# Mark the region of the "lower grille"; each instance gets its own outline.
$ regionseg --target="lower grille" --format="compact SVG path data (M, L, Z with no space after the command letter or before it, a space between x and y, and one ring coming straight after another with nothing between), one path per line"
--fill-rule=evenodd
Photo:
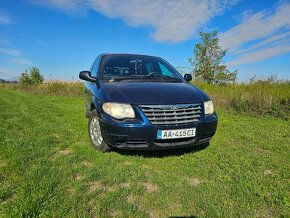
M175 105L141 105L140 107L143 112L152 124L157 126L162 125L175 125L191 123L198 122L201 116L201 104L179 104Z
M154 140L155 145L160 146L165 146L163 147L170 146L178 146L190 144L195 142L195 138L183 138L181 139L168 139L158 140Z
M126 141L118 141L115 143L116 147L121 148L144 148L148 147L148 145L146 141L140 140L131 141L133 140L128 140Z
M212 134L207 134L202 136L199 140L199 142L207 142L213 137L215 133L210 133Z

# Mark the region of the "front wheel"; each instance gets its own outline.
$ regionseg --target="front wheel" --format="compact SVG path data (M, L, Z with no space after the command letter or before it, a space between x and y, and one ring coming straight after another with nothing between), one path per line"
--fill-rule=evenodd
M89 136L92 146L97 149L103 152L107 152L111 150L111 148L107 145L103 139L100 126L99 119L96 110L93 110L90 115L88 124L88 128Z

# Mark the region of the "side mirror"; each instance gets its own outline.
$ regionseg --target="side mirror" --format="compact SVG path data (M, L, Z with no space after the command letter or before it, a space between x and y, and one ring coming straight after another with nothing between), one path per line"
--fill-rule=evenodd
M97 81L96 78L92 77L91 76L91 72L89 71L82 71L79 73L79 77L82 81L83 80L91 82L96 82Z
M185 74L184 77L184 79L188 82L192 80L192 75L190 74Z

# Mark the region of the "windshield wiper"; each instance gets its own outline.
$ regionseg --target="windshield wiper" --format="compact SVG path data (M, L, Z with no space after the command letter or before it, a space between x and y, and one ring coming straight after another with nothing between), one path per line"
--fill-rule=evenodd
M125 80L142 80L147 79L145 80L151 79L155 80L158 79L162 81L172 81L181 82L182 80L178 78L168 76L164 75L160 75L160 74L156 72L152 72L147 75L135 75L120 77L114 77L109 80L109 82L117 82Z
M130 80L143 79L143 76L141 75L132 75L130 76L115 77L114 77L109 80L109 82L116 82L124 80Z
M159 78L163 79L168 80L179 81L183 81L179 78L171 77L170 76L162 75L157 72L150 72L149 74L144 76L144 78L156 78L161 79Z

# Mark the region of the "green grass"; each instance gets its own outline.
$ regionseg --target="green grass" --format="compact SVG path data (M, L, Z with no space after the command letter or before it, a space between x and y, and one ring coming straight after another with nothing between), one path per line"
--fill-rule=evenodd
M218 108L219 122L217 134L206 149L194 152L183 151L150 153L123 153L113 152L104 154L92 149L87 134L87 121L84 116L84 103L82 98L73 97L47 96L0 88L0 217L33 217L37 216L52 217L150 217L186 216L211 217L290 217L290 193L289 186L290 172L289 168L290 160L289 146L290 142L290 125L289 121L267 117L253 117L225 111Z
M42 84L30 85L26 85L14 83L4 83L0 84L3 88L6 88L14 90L20 89L31 93L36 93L46 95L70 96L73 97L81 97L83 96L84 84L83 82L66 82L54 81L50 81Z

